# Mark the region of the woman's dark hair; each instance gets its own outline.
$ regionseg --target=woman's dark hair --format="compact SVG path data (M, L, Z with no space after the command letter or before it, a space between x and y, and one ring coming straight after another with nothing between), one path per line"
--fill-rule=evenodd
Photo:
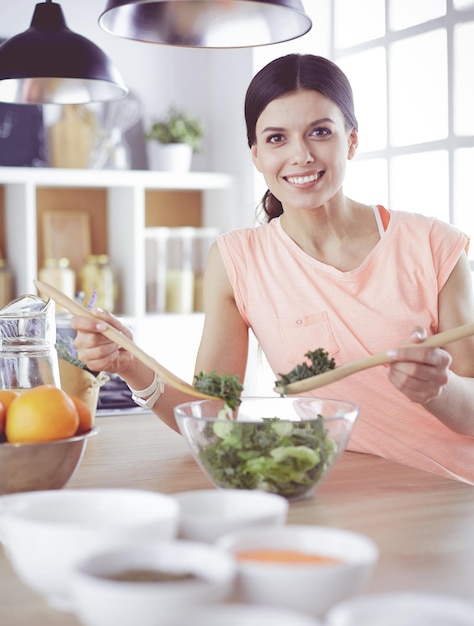
M334 102L343 113L347 129L358 128L357 120L355 116L352 89L346 76L339 67L324 57L307 54L290 54L272 61L257 73L252 80L247 90L245 101L245 116L249 148L256 143L256 123L266 106L275 99L288 93L301 89L316 90ZM261 203L269 221L283 213L283 208L280 201L267 189Z

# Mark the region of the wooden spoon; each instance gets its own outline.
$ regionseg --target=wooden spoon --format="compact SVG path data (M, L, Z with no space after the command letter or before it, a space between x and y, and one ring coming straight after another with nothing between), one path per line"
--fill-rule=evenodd
M153 371L157 373L164 381L176 389L199 398L206 399L216 399L215 397L201 392L176 376L139 347L125 335L113 327L107 324L107 329L101 333L129 352ZM94 315L88 310L49 284L35 279L34 283L38 291L52 299L74 315L84 316L104 322L104 320Z
M388 352L383 352L358 360L343 365L314 376L310 377L285 385L281 385L277 384L273 390L282 395L298 394L309 391L340 380L357 372L380 365L390 363L395 360L386 353ZM467 324L427 337L423 342L406 344L402 347L409 347L419 345L436 348L441 347L461 339L474 335L474 324Z

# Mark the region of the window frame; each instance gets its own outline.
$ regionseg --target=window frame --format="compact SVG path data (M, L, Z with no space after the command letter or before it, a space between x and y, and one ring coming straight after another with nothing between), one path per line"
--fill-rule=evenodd
M446 14L431 20L399 30L392 30L389 23L390 3L398 0L379 0L385 4L385 35L346 47L336 46L336 10L335 3L331 2L329 49L329 58L340 64L344 58L379 47L385 48L386 93L387 109L387 124L389 129L392 112L392 104L390 100L390 48L394 43L441 29L446 32L448 87L447 99L448 115L447 125L448 131L446 138L400 146L391 145L387 131L387 142L385 148L358 152L357 157L358 161L384 160L386 164L388 203L392 197L391 164L394 158L405 155L443 150L448 153L448 191L449 205L448 212L450 224L456 225L456 215L454 207L454 185L455 151L461 148L474 148L474 136L457 136L454 131L454 44L454 31L457 26L464 23L474 23L474 0L471 7L456 9L453 0L446 0ZM474 246L471 246L471 268L474 269ZM356 102L356 110L362 105Z

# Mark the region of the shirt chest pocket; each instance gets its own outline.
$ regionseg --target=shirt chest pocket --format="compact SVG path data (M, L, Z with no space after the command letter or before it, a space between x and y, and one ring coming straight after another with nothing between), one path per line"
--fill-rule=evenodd
M328 316L325 310L320 312L280 319L278 323L281 343L289 362L296 364L304 361L304 356L308 351L312 351L321 348L327 352L329 357L333 357L339 351L339 347L334 336Z

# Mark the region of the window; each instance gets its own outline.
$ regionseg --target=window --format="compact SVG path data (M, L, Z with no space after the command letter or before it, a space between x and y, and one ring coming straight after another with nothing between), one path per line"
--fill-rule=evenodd
M474 53L474 0L334 0L332 18L332 36L329 55L347 74L353 87L360 138L358 154L348 168L344 192L349 196L370 203L382 203L394 209L413 211L435 216L452 223L469 234L474 239L474 186L471 181L474 170L474 72L471 59ZM474 243L471 247L471 264L474 264ZM371 15L370 22L358 16Z

